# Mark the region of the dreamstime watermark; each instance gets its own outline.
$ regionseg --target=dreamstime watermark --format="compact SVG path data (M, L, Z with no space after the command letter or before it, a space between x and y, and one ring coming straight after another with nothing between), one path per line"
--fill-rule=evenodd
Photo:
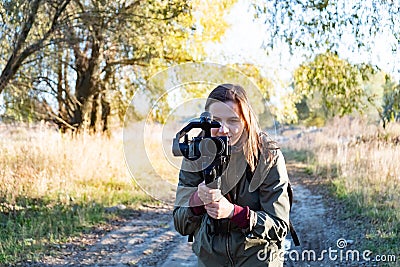
M272 251L270 253L266 253L264 250L260 250L257 255L258 259L261 261L275 261L278 257L282 261L286 259L297 262L301 261L306 262L324 262L328 261L335 262L380 262L393 263L398 260L396 255L392 254L380 254L374 255L372 251L368 250L360 251L356 249L347 249L348 243L346 239L341 238L336 241L336 248L329 247L328 249L323 249L322 251L310 250L304 250L300 251L296 250L282 251L278 252Z

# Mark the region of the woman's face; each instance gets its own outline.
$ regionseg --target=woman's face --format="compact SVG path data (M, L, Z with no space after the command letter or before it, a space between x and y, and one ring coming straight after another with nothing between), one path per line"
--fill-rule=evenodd
M235 145L240 138L243 132L245 124L243 119L241 115L239 107L237 103L230 101L224 103L219 101L211 104L209 108L209 112L213 115L213 119L221 123L221 128L215 128L211 129L211 136L229 136L231 140L231 144Z

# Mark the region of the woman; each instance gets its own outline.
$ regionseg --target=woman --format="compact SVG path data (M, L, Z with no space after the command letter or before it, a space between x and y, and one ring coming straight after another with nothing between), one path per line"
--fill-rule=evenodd
M224 84L217 87L212 91L207 99L205 109L213 115L213 119L218 120L222 126L218 129L212 129L211 136L229 136L232 147L232 154L227 168L221 177L221 189L214 189L209 185L204 184L201 171L190 171L190 164L189 160L184 160L180 174L176 197L176 205L173 213L175 229L183 235L194 235L193 250L198 258L198 266L282 266L284 261L282 244L289 229L289 212L290 208L288 192L288 177L283 156L274 142L269 139L266 133L261 132L258 123L249 103L244 89L240 85Z

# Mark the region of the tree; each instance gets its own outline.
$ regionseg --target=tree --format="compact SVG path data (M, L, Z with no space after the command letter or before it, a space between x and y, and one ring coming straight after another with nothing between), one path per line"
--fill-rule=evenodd
M371 67L377 70L383 70L398 75L400 63L400 2L383 0L352 1L340 0L336 1L320 0L304 0L272 1L256 0L251 2L255 10L256 19L262 20L265 24L265 31L264 46L267 53L273 53L277 49L289 50L291 54L301 55L305 60L310 60L317 54L321 54L328 51L346 60L360 71L364 79L371 74ZM353 102L346 106L342 105L342 110L338 114L350 111ZM361 92L354 92L352 101L359 97ZM383 52L384 56L376 54ZM355 73L353 69L350 73Z
M400 120L400 84L397 84L391 80L390 76L387 75L385 78L386 81L383 87L384 89L384 93L381 112L380 116L383 123L383 127L385 128L388 123L391 122Z
M179 73L170 74L169 71L165 71L167 66L171 67L173 65L164 63L162 64L153 64L148 72L147 80L151 79L151 83L146 85L146 89L150 89L151 93L147 95L153 108L153 113L151 113L149 118L159 122L164 123L171 110L167 95L159 98L165 91L167 83L171 83L172 78L177 86L182 88L180 97L184 99L205 98L207 93L212 88L204 83L207 79L214 80L210 78L221 75L217 73L212 73L213 67L207 70L202 67L208 67L207 63L201 66L197 64L185 64L183 68L177 67ZM224 16L238 0L223 0L219 1L211 0L192 0L190 9L191 11L190 23L185 24L190 33L185 40L186 46L185 48L191 59L180 62L200 62L205 61L207 56L203 45L209 42L219 42L226 30L229 26L226 21ZM210 75L200 82L196 78L198 71L205 71ZM176 38L174 36L170 36L169 42L175 42ZM163 71L167 76L163 75L157 76L159 71ZM153 75L158 77L153 79Z
M3 97L5 108L5 116L12 120L26 120L30 121L44 118L45 116L35 111L43 111L38 97L39 91L35 92L31 89L34 87L35 81L31 78L38 75L38 64L43 58L40 51L44 50L53 44L60 41L60 23L65 17L65 9L70 4L70 0L39 0L29 1L18 0L14 1L2 1L0 4L0 33L1 37L0 54L0 66L1 70L0 81L0 93L3 93ZM24 71L20 70L24 67Z
M157 1L75 1L62 9L63 17L62 22L57 21L57 27L51 27L46 34L32 45L35 49L25 49L18 58L17 63L22 63L25 58L30 55L32 59L22 64L15 64L14 55L19 51L18 46L22 46L29 36L39 37L48 23L46 21L48 8L62 2L50 1L35 1L29 4L29 0L17 2L27 7L20 13L15 3L15 17L21 13L28 17L23 25L34 25L22 30L3 74L9 80L16 77L18 69L23 73L22 67L27 70L35 66L39 71L29 72L30 80L23 86L18 87L21 96L27 96L34 90L46 112L61 125L74 129L81 128L106 129L110 110L109 95L114 90L119 90L118 78L126 74L121 74L123 66L137 66L146 67L151 65L154 58L162 59L166 62L191 60L183 46L188 32L185 23L188 23L189 8L186 2L172 1L167 5ZM10 20L9 32L17 32L19 25ZM15 92L9 87L9 97L16 96ZM174 43L170 42L164 43L166 39L172 40L175 36ZM50 33L54 33L57 28L57 34L49 38ZM12 109L17 110L19 105L14 105ZM22 101L21 97L12 101ZM2 86L6 86L5 78Z
M258 18L263 20L268 28L267 34L269 35L265 42L266 47L272 48L281 44L281 42L288 44L292 52L298 47L303 47L308 49L313 52L320 52L326 50L338 52L342 45L347 49L356 52L361 48L368 51L373 44L371 38L377 36L394 37L390 39L394 55L399 51L398 42L400 39L400 2L383 0L373 1L351 1L341 0L335 1L321 0L257 1L252 2Z
M66 23L64 35L68 37L65 49L69 49L71 61L68 66L76 73L76 81L73 89L69 93L69 97L62 100L75 99L73 102L69 101L67 106L70 112L58 115L71 126L85 129L106 130L108 126L108 120L111 110L110 94L121 90L119 80L126 80L123 76L130 75L136 76L139 72L138 68L150 68L155 59L166 62L192 60L183 46L188 33L183 24L187 23L188 7L187 2L173 1L166 5L161 2L153 1L124 1L103 3L99 1L86 2L77 0L74 5L67 11L72 19ZM177 38L173 42L165 42L172 35ZM65 87L63 95L68 95ZM146 73L142 69L141 73Z
M25 71L33 67L37 67L37 72L30 72L30 83L33 87L27 86L18 89L23 93L34 91L46 112L63 127L79 129L107 130L110 115L117 113L121 119L131 97L137 90L147 90L150 95L157 95L146 86L146 80L159 70L175 63L193 61L194 56L201 59L201 43L192 44L194 35L199 41L194 25L203 26L201 31L211 37L210 31L215 27L204 27L211 19L199 21L191 17L191 10L201 5L202 1L167 1L102 1L98 0L86 1L72 1L63 12L64 18L57 28L57 39L52 39L47 46L42 46L23 67ZM218 21L222 19L223 8L231 5L236 1L226 0L214 5L211 13L220 15ZM37 17L42 19L37 24L46 23L45 14L42 9L37 9ZM226 27L222 27L213 38L217 40ZM40 34L33 27L31 34L36 36ZM43 0L37 3L48 3ZM205 8L199 13L206 12ZM20 1L26 5L26 1Z
M347 61L341 59L335 54L329 51L325 53L317 55L313 61L302 64L294 73L294 95L297 96L297 103L301 103L304 97L307 97L306 101L310 112L315 114L319 109L322 113L324 118L329 118L338 115L342 116L346 114L350 114L354 111L362 111L366 106L368 102L372 102L373 98L365 93L363 86L363 80L368 79L367 72L372 73L372 68L366 65L360 66L351 64Z
M255 0L251 2L254 8L256 19L261 20L265 23L265 31L264 46L267 53L273 53L278 49L288 50L293 54L300 55L307 60L311 60L317 54L321 54L328 51L346 60L361 72L365 71L363 79L370 75L371 68L382 69L388 65L392 66L392 70L385 69L398 75L400 63L399 51L400 35L400 2L383 0L352 1L340 0L336 1L320 0L303 0L273 1ZM392 55L380 61L376 60L375 52L382 52L375 49L377 45L384 45L386 51ZM342 105L342 111L334 112L340 114L351 110L353 103L349 103L346 107ZM365 95L365 89L363 103L370 101L372 96ZM358 59L350 58L349 53L356 55L364 55ZM283 99L289 104L289 110L294 106L287 102L288 98ZM354 91L356 99L362 95ZM366 64L357 63L367 63L369 68L365 68ZM300 99L294 99L298 103ZM328 103L333 101L326 99ZM314 99L318 96L314 95Z
M63 15L66 8L71 0L37 0L29 1L18 0L14 1L3 1L0 4L0 13L1 19L0 23L2 40L0 54L9 56L2 68L0 78L0 94L3 91L10 81L21 67L26 62L27 58L33 55L40 50L55 41L59 27L60 20L64 19ZM3 65L5 58L2 58L0 64Z

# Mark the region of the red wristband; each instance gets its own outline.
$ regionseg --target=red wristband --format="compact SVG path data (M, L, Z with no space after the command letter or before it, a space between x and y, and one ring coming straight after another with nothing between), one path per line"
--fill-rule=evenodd
M192 194L190 199L189 201L189 205L192 211L195 215L201 215L205 213L206 213L206 208L205 210L204 204L201 200L198 195L198 191L197 191Z
M234 213L231 219L231 221L241 228L247 228L250 224L250 210L248 206L244 207L234 204Z

